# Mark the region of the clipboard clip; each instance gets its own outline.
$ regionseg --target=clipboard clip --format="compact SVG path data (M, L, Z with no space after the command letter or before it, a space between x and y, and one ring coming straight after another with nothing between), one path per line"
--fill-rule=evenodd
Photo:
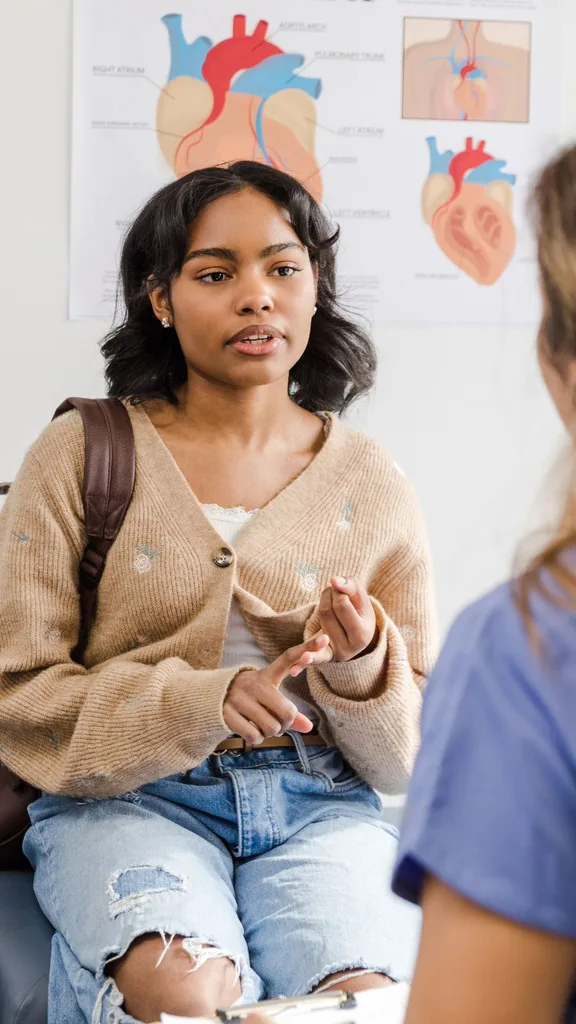
M335 991L336 992L313 994L292 999L279 999L262 1002L256 1004L217 1011L216 1018L222 1024L241 1024L245 1017L254 1012L273 1017L287 1016L305 1012L311 1013L329 1010L335 1011L356 1009L358 1005L355 995L351 993Z

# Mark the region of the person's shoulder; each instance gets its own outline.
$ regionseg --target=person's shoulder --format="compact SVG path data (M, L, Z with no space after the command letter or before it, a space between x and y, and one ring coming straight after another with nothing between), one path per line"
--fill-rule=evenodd
M28 450L28 456L51 468L55 463L62 468L68 467L83 471L85 452L85 430L82 418L77 409L73 408L57 417L48 423ZM142 430L142 424L149 420L143 405L134 405L128 400L122 400L130 419L135 436ZM160 404L149 403L150 409L155 410Z
M348 445L353 452L357 467L370 473L372 482L384 483L399 492L413 493L413 487L406 473L390 452L375 439L367 434L339 420L338 428L347 439Z
M27 449L2 511L8 514L10 510L34 505L38 503L45 504L53 509L69 508L77 518L83 515L81 494L84 471L84 433L81 417L75 410L64 414L46 425L39 435Z
M48 479L55 474L60 478L69 475L77 483L83 482L86 448L86 437L83 419L78 410L73 408L49 422L28 450L26 461L38 465ZM150 424L150 413L159 410L159 403L135 405L126 398L121 401L128 413L134 434L136 450L138 451L138 442L146 424Z
M68 413L64 413L52 420L43 428L33 444L30 451L39 454L46 454L54 450L60 452L69 447L78 444L84 445L84 428L82 422L82 418L77 410L73 409Z
M524 656L529 655L538 665L549 666L552 660L557 661L560 648L576 659L576 607L572 608L546 581L545 574L540 577L541 587L537 582L530 592L526 609L521 599L521 580L511 579L490 591L459 614L449 632L447 645L461 646L471 653L475 650L483 651L486 656L497 653L503 658L508 658L516 652Z
M574 667L576 663L576 610L562 605L551 596L536 590L530 597L528 613L523 611L519 598L518 580L511 580L493 590L464 610L457 618L449 632L440 656L429 682L432 701L442 700L442 691L463 695L467 689L475 694L475 700L490 699L489 694L499 700L505 694L520 707L529 703L539 710L539 714L551 715L560 722L570 706L576 713L576 689L573 683Z
M336 428L347 441L349 446L354 449L358 455L373 463L374 465L388 470L394 465L393 459L380 443L366 433L353 426L346 421L333 416L333 422Z
M352 468L355 484L355 504L357 513L361 513L370 525L373 537L379 537L379 541L398 562L398 566L403 573L407 567L418 563L427 564L430 557L426 524L418 494L410 478L389 451L373 438L347 425L340 424L339 429L345 432L348 446L348 466Z
M30 454L35 458L43 462L46 460L67 461L70 456L79 456L83 460L84 452L84 430L81 415L74 409L57 417L46 425L29 449Z
M46 492L65 486L67 482L73 491L77 491L81 484L83 477L85 443L82 419L76 410L71 410L49 422L29 447L27 451L13 487L15 493L30 485Z
M518 605L515 581L510 580L498 586L468 606L457 616L448 633L442 653L444 661L457 658L470 664L499 660L510 663L519 657L523 659L532 655L529 635ZM440 661L436 669L441 668Z
M487 634L500 633L508 636L511 623L515 626L519 625L521 620L515 594L515 582L510 580L491 590L469 605L458 614L448 634L448 642L454 643L464 637L468 638L465 646L470 650L473 646L480 645Z

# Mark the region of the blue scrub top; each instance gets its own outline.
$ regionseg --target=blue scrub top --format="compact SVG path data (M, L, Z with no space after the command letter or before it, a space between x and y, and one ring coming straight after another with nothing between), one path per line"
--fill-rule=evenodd
M532 599L532 614L540 639L540 654L532 645L515 601L512 584L506 584L464 612L453 626L425 693L422 723L422 744L408 796L393 887L398 895L418 903L424 873L431 873L454 890L487 909L518 923L576 939L576 613L536 593ZM576 998L567 1019L576 1021Z

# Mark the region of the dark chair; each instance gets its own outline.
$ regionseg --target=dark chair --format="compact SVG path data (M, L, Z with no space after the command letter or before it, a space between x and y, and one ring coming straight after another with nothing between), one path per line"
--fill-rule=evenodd
M53 930L41 911L33 892L33 876L31 872L7 871L0 874L0 1024L47 1024L47 1010L48 978L50 958L50 947Z

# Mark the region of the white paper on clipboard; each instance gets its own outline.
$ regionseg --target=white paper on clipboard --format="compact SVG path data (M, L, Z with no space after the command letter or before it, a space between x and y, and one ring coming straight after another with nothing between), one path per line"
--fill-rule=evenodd
M355 993L353 999L353 1004L339 1005L336 999L331 1006L328 1000L318 1000L313 996L300 999L287 1000L281 1005L278 1001L268 1004L264 1002L255 1007L239 1007L229 1011L223 1018L231 1024L242 1020L249 1009L268 1016L274 1021L288 1021L292 1024L352 1024L404 1024L410 989L407 984L399 984L382 989L376 989ZM161 1018L161 1024L214 1024L214 1019L202 1018L186 1018L163 1014Z

